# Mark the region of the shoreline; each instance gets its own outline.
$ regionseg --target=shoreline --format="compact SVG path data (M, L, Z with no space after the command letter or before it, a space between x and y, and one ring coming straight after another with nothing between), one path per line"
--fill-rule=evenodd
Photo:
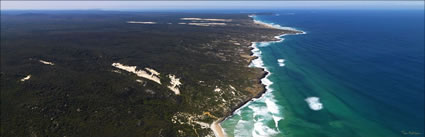
M301 34L306 34L306 32L298 30L294 28L290 27L284 27L277 24L272 23L268 23L258 20L257 21L254 17L257 15L249 15L249 17L253 19L254 24L255 24L265 27L265 28L276 29L288 31L292 31L295 32L294 35ZM275 36L275 38L280 37L288 34L283 34L281 35ZM265 41L268 42L274 42L272 41ZM282 38L277 38L280 39Z
M213 132L215 136L216 137L226 137L226 135L223 128L222 128L220 124L224 119L222 118L219 119L213 122L210 126L211 130L213 130Z
M251 47L251 52L250 56L253 58L248 65L248 67L258 68L262 69L263 74L260 78L260 83L258 84L262 84L263 90L256 95L249 99L243 102L231 111L228 115L213 122L210 127L213 131L215 136L218 137L227 137L227 136L224 131L224 130L221 126L221 122L225 120L230 117L236 112L250 104L250 102L251 102L255 101L264 96L267 91L268 91L269 87L272 83L265 83L264 80L268 80L267 77L270 76L271 72L264 66L263 67L261 56L261 52L258 48L256 43L263 42L271 43L274 42L282 42L284 39L281 37L288 35L293 35L306 34L306 32L294 29L294 28L287 27L283 27L279 25L270 24L257 20L254 19L255 15L248 15L248 17L252 18L254 23L262 26L266 28L283 30L288 31L293 31L293 33L283 32L285 33L272 37L276 40L267 41L263 41L251 42L250 49ZM257 66L253 64L255 60L258 60L261 64L261 66Z

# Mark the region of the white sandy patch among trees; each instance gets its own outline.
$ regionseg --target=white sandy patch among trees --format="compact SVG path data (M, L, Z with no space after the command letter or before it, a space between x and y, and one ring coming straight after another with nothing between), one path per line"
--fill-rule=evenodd
M42 60L39 60L39 62L40 62L47 65L54 65L54 63Z
M197 121L192 121L195 123L201 126L202 129L209 128L210 128L210 125L208 123Z
M202 18L180 18L180 20L193 21L190 23L177 23L180 24L184 24L196 26L223 26L228 24L222 22L230 22L233 20L231 19L218 19Z
M138 76L155 82L159 84L161 84L160 77L160 73L157 71L151 68L144 68L148 71L141 70L137 70L137 66L129 66L119 63L112 63L112 66L125 71L130 72L137 75ZM182 83L180 82L180 78L176 78L176 76L174 75L169 74L168 77L170 80L170 85L168 86L167 87L177 95L181 94L179 88ZM136 82L143 83L143 81L138 79ZM113 72L115 72L114 70Z
M153 69L149 68L146 67L145 69L149 71L151 74L159 76L160 74L160 73Z
M231 85L228 86L231 88L231 89L236 91L236 88Z
M223 26L228 24L225 23L188 23L188 25L201 26Z
M134 21L129 21L126 23L135 24L158 24L155 22L148 22Z
M203 18L179 18L182 20L198 21L213 21L226 22L230 22L233 20L231 19L217 19Z
M136 82L143 84L145 82L143 80L137 79Z
M121 71L117 70L111 70L111 71L116 73L121 74Z
M167 76L170 78L170 86L169 84L168 88L173 91L177 96L178 94L179 96L180 92L179 88L181 84L180 79L181 78L176 78L175 75L171 75L171 74Z
M143 70L136 70L137 66L127 66L120 63L113 63L112 66L113 66L120 69L136 74L137 76L145 78L155 82L159 84L161 84L159 76L154 74L155 73L149 74L145 71Z
M20 81L23 82L29 80L31 77L31 75L27 75L27 76L21 79Z
M222 90L216 86L217 87L213 90L216 92L220 92Z

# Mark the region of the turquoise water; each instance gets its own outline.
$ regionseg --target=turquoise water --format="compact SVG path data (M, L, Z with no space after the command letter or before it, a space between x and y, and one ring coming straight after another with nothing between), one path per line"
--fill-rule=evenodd
M424 10L418 10L295 10L291 11L275 11L276 15L264 16L255 16L257 20L295 28L308 33L304 35L295 35L283 36L284 41L267 43L254 43L258 50L253 52L262 58L253 62L254 67L264 67L272 73L262 82L268 85L268 92L258 99L247 104L221 124L228 136L277 136L300 137L398 137L404 136L413 137L424 137Z

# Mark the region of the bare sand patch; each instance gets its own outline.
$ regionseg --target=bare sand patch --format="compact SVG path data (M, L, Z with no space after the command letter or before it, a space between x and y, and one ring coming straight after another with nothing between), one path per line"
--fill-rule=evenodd
M145 71L143 70L137 70L137 66L127 66L120 63L113 63L112 66L116 67L116 68L124 70L135 74L140 77L145 78L152 81L157 82L155 83L161 84L159 76L154 74L155 73L149 74Z
M157 22L148 22L134 21L127 21L127 23L134 24L157 24Z
M218 19L204 18L179 18L182 20L198 21L213 21L226 22L230 22L233 20L231 19Z
M201 126L202 129L209 128L210 128L210 125L208 123L197 121L192 121L195 123Z
M31 77L31 75L27 75L27 76L21 79L20 81L23 82L29 80Z
M42 60L39 60L39 62L40 62L47 65L54 65L54 63Z
M168 77L169 77L171 81L170 82L170 86L169 84L168 88L173 91L176 95L179 95L180 93L179 86L181 85L180 78L176 78L175 75L170 75L172 74L168 75Z
M145 69L149 71L151 74L159 76L160 74L160 73L153 69L149 68L146 67Z
M282 28L275 26L274 26L270 24L265 23L260 21L254 20L254 23L262 26L266 28L278 29L282 29Z
M141 70L137 70L137 66L130 66L124 65L120 63L112 63L112 66L125 71L130 72L137 75L138 76L156 82L156 83L161 84L160 77L160 73L157 71L151 68L146 68L144 69L148 71ZM170 77L170 85L168 86L167 87L177 95L181 94L179 88L182 83L180 82L180 78L176 78L176 76L174 75L169 74L168 77L169 79ZM136 82L143 83L143 81L141 80L136 80ZM115 72L114 70L113 72Z
M143 84L144 84L144 81L139 79L137 79L136 82Z
M201 26L223 26L228 24L225 23L188 23L188 25Z
M215 87L214 92L220 92L222 90L216 86L216 89Z
M215 136L218 137L226 137L226 136L219 122L222 120L221 119L214 121L210 126L211 130L213 131Z

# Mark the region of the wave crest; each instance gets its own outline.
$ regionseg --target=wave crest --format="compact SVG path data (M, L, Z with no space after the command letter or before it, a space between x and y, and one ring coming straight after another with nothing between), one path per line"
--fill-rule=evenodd
M319 98L317 97L309 97L304 100L308 103L308 104L310 108L311 109L317 111L323 109L323 104L321 103Z

